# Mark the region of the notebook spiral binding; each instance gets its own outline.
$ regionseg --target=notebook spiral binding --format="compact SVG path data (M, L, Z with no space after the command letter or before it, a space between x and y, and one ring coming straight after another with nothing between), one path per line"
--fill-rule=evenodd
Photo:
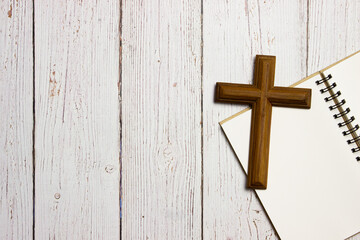
M321 94L327 93L331 95L324 98L325 102L333 101L335 103L329 107L330 111L337 109L339 113L333 115L334 119L342 118L344 122L338 123L338 127L342 127L346 126L348 130L342 132L343 136L351 135L353 139L347 140L347 144L355 144L358 146L351 149L352 152L355 153L360 151L360 136L358 136L357 131L360 127L356 124L354 127L351 123L355 120L355 116L347 117L351 110L349 108L343 109L342 105L343 106L346 102L345 98L339 101L338 99L341 95L341 91L333 92L337 85L334 81L331 85L328 81L333 77L330 73L327 77L321 73L322 79L316 81L317 86L323 84L326 86L319 90ZM359 155L355 160L360 161Z

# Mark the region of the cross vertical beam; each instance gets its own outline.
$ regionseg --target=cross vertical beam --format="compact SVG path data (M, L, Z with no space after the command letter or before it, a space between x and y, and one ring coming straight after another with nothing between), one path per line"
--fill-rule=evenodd
M219 102L236 103L245 103L250 104L252 108L251 129L250 142L247 186L251 188L260 189L266 189L267 185L268 171L271 122L272 106L290 107L310 109L311 103L311 89L279 87L274 87L275 65L276 60L275 56L256 55L253 85L225 83L216 83L216 90L215 101Z

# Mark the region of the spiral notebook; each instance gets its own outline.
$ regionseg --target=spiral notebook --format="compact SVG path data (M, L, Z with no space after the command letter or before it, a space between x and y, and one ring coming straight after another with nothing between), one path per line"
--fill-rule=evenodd
M299 87L312 89L312 104L310 110L302 110L289 108L273 107L269 161L268 186L267 190L256 190L257 194L281 239L328 239L345 239L359 232L360 228L360 150L359 126L360 121L360 51L308 77L293 85ZM225 120L220 123L245 172L247 172L250 131L251 110L247 109Z

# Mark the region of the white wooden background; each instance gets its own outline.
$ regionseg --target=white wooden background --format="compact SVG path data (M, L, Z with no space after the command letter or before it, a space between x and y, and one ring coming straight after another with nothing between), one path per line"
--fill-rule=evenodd
M217 81L251 83L255 54L277 55L276 85L286 86L360 49L360 0L101 0L62 0L0 0L0 239L257 239L279 239L253 191L245 189L245 175L218 125L219 121L241 110L244 106L214 103L214 86Z

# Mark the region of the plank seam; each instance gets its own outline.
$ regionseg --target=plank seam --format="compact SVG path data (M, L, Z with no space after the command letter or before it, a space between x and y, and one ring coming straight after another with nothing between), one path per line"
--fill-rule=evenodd
M32 168L33 194L33 208L32 237L33 240L35 239L35 123L36 119L35 112L35 1L33 0L32 3L32 44L33 50L32 48L33 54L32 58L33 70L33 76L32 97L32 101L33 99L32 106L33 119L32 140Z
M120 13L119 22L119 74L118 90L119 100L119 117L120 131L119 135L120 140L119 155L119 171L120 175L119 198L119 215L120 219L119 224L120 222L119 231L120 231L119 235L119 239L121 240L122 238L122 86L122 36L122 32L123 10L123 0L120 0L120 4L119 15Z
M203 128L204 124L203 122L204 120L203 116L204 112L204 102L203 98L204 92L203 84L204 86L203 75L203 50L204 46L203 31L203 0L201 0L200 14L201 20L200 18L200 23L201 41L200 46L201 62L200 71L201 77L200 75L201 81L201 187L200 185L201 193L201 239L204 239L204 213L203 215L204 209L204 149L203 151L204 145L204 132Z
M309 10L310 5L309 1L311 0L307 0L307 6L306 4L307 9L306 14L307 12L306 21L306 76L308 76L309 68L309 15L310 11Z

